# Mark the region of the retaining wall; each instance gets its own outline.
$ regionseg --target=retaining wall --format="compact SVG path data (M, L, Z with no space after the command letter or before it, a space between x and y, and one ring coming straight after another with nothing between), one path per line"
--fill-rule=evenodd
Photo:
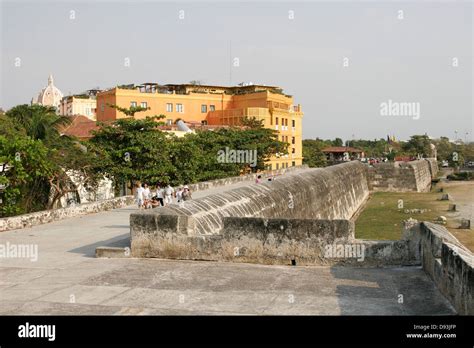
M172 232L156 234L136 234L132 240L132 257L149 257L244 262L249 262L265 264L315 264L327 264L330 260L325 260L324 247L327 243L348 243L354 237L354 222L347 220L278 219L224 217L224 227L219 235L198 236L178 235Z
M0 219L0 232L4 231L24 228L47 223L72 217L114 209L124 207L133 204L135 200L133 196L124 196L115 198L88 203L80 204L69 207L42 211L10 217Z
M426 222L421 223L421 238L422 264L423 268L433 280L440 291L451 303L456 310L458 314L467 315L474 315L474 258L473 254L462 246L457 239L453 236L442 226Z
M419 253L416 246L419 245L419 240L412 240L412 234L398 241L381 241L359 240L354 238L354 222L349 220L280 219L229 217L224 217L224 227L219 235L197 236L173 233L173 226L179 222L179 216L162 215L160 223L163 228L158 233L136 233L132 241L132 257L146 257L224 261L290 265L348 265L358 267L415 265L420 264Z

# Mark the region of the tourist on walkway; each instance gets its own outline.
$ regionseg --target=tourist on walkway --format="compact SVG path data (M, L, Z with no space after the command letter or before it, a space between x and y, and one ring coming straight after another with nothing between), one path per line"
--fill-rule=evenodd
M184 190L183 186L180 186L177 191L176 193L177 203L179 203L183 201L183 199L182 195Z
M158 201L161 206L164 206L164 190L159 186L161 185L157 184L156 189L156 193L155 193L157 201Z
M144 205L144 197L143 195L144 189L141 184L141 182L137 182L136 185L135 196L137 204L139 209L142 209Z
M169 184L165 187L164 191L165 195L164 201L166 206L167 205L173 203L173 202L172 198L175 191L173 187L172 188L170 184Z
M146 183L144 183L143 188L143 200L144 208L146 209L151 208L150 202L151 200L151 193L150 189Z
M182 194L182 200L184 201L191 200L192 198L192 196L191 191L190 191L188 186L186 185L185 184Z

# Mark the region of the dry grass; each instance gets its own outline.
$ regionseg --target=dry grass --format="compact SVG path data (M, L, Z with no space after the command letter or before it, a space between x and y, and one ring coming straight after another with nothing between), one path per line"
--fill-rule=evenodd
M460 222L460 213L453 213L448 211L449 205L454 203L459 204L458 200L464 202L474 201L474 182L461 182L451 183L440 183L429 192L425 193L408 192L404 193L380 192L372 193L367 205L357 219L355 233L356 238L364 239L383 240L399 240L402 236L402 222L409 218L413 218L419 221L432 221L441 215L447 218L447 229L462 243L472 251L474 251L474 232L471 226L471 230L462 230L458 229ZM445 193L449 193L453 197L454 201L439 201L442 194L437 191L442 187ZM404 213L405 209L428 209L423 213ZM403 200L403 209L398 209L398 199Z

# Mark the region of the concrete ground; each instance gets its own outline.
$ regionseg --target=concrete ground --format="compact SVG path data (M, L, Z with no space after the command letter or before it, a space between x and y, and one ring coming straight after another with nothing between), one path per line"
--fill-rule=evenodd
M456 314L450 304L438 291L426 274L418 267L378 269L359 269L335 267L312 267L272 266L192 261L180 261L149 259L98 259L94 257L96 246L127 246L129 242L129 215L137 208L129 207L63 220L31 228L0 233L0 245L38 244L38 260L10 257L0 259L0 314L22 315L31 314L64 314L68 315L95 314L144 315L148 314L167 315L247 314L266 315L280 314L325 315L433 315Z

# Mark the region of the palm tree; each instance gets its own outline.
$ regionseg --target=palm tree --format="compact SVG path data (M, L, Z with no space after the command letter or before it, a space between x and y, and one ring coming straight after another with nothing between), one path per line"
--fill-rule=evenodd
M61 116L57 114L54 107L38 105L37 104L31 105L23 104L25 105L19 105L14 107L5 113L5 116L13 121L17 129L22 130L30 137L36 140L42 140L53 139L59 137L61 128L71 123L71 119L66 116Z

